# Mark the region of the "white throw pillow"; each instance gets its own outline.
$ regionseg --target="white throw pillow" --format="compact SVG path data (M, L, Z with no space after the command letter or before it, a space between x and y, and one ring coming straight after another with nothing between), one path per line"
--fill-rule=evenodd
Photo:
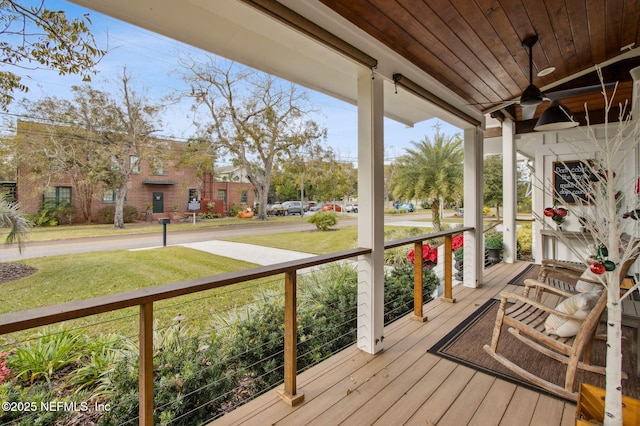
M579 293L564 300L556 306L555 310L571 315L577 318L584 319L596 304L600 296L601 292L587 292L585 293ZM545 324L545 329L548 334L553 334L562 337L569 337L574 336L578 333L581 323L577 321L563 318L557 315L552 314L547 317Z
M599 281L598 275L594 274L588 266L587 269L583 273L580 278L577 282L575 286L576 291L583 293L595 291L600 291L604 288L601 284L597 284L590 282L582 280L583 278L592 281Z

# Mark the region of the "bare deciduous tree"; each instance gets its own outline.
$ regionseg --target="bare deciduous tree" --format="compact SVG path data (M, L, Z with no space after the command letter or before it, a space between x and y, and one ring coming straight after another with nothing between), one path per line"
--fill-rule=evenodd
M211 58L206 62L198 62L192 59L182 59L183 78L191 90L183 95L193 98L195 109L204 108L211 121L205 124L200 123L200 129L216 148L219 156L229 155L246 170L247 177L257 196L259 204L258 218L266 220L266 209L271 181L271 173L276 161L286 159L301 147L318 141L326 137L326 130L321 128L309 117L312 110L307 93L292 84L285 84L269 75L238 66L232 63L223 68L218 65L215 59Z

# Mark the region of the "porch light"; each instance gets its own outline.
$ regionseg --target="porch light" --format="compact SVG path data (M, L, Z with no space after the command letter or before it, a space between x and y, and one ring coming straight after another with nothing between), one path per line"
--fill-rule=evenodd
M571 111L557 100L553 100L548 108L542 113L534 127L534 131L562 130L578 126L578 122L573 121L572 115Z

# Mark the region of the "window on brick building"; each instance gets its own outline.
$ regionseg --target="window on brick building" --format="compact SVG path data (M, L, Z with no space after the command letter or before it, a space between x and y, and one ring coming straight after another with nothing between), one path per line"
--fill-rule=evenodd
M165 173L164 166L164 162L158 158L154 158L152 161L153 173L155 175L164 175Z
M130 158L130 167L131 173L137 174L140 173L140 164L139 159L136 155L131 155Z
M50 187L45 190L43 197L43 202L53 201L58 202L66 202L71 203L72 200L71 195L71 187L66 187L58 186L56 187Z
M218 190L217 199L220 200L226 200L226 190Z
M249 203L248 202L248 191L244 190L242 190L240 196L240 203L245 204Z
M103 193L102 201L106 203L115 202L115 191L111 190L105 190Z

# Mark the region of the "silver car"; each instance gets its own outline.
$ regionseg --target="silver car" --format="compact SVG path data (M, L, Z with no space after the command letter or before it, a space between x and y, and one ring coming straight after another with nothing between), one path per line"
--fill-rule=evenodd
M287 201L282 204L282 208L284 213L284 215L294 215L296 214L302 216L303 212L302 202L298 201Z

